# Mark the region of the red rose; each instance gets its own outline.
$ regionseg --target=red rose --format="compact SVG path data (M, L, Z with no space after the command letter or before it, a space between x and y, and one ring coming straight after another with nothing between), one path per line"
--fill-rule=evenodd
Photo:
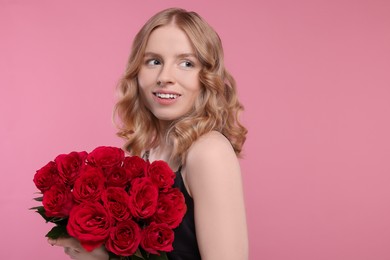
M110 187L102 193L102 200L105 207L110 213L110 214L114 220L121 221L123 221L129 219L131 215L130 213L129 204L129 196L124 189L116 187Z
M150 179L146 177L141 178L137 178L131 183L130 196L130 211L134 217L144 219L150 217L155 213L157 206L158 193L158 189L156 185L152 183Z
M143 230L142 234L141 245L143 249L152 254L160 255L158 251L169 252L173 250L172 244L174 239L174 234L173 230L169 228L167 224L163 223L158 224L153 222Z
M148 176L151 178L152 182L156 184L159 188L164 190L167 189L173 185L174 183L175 174L166 162L159 160L160 161L156 161L152 162L148 168Z
M87 251L91 251L96 248L101 246L105 242L108 237L111 223L109 214L106 210L100 203L96 202L86 202L76 206L71 210L67 226L67 230L69 234L79 240L81 244Z
M106 185L109 187L118 187L125 188L129 183L129 176L126 170L122 167L121 167L115 166L117 167L113 167L106 169Z
M101 194L104 188L105 179L103 173L99 168L95 168L88 165L81 169L79 178L75 181L73 189L73 193L75 201L79 203L86 201L97 201L101 198Z
M48 217L65 217L69 216L69 214L73 205L73 199L72 194L70 188L64 185L59 184L55 184L47 191L43 195L43 199L42 203L45 210L45 215Z
M116 227L111 228L109 237L105 245L107 250L117 255L124 256L129 256L134 254L138 247L141 239L141 231L138 225L133 220L129 219L125 221L119 222Z
M57 164L57 168L60 176L66 185L72 186L79 175L80 171L80 170L85 164L85 160L87 156L87 152L70 152L72 153L58 155L55 159L55 163Z
M93 165L91 166L106 168L115 166L119 166L122 164L124 157L124 152L121 148L105 146L101 146L96 148L90 153L89 154L87 158L88 164Z
M180 190L176 188L173 188L167 191L169 192L164 192L159 194L157 209L156 213L153 215L152 219L157 223L165 223L172 229L177 227L181 222L186 212L187 208L185 203L185 199L183 195Z
M149 164L144 160L141 158L137 156L130 156L132 157L127 157L124 159L123 168L128 172L130 180L141 177L145 177L146 175L147 168Z
M50 162L40 169L38 170L34 176L33 181L38 189L43 193L51 188L54 184L58 183L59 179L58 171L55 162L51 161Z

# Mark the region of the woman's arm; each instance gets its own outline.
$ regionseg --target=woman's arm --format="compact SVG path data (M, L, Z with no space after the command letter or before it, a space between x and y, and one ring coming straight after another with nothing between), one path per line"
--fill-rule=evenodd
M240 168L238 160L230 143L223 135L217 132L211 132L202 137L193 144L190 149L187 158L185 169L183 169L183 176L190 194L193 197L195 206L195 223L198 243L201 254L203 260L213 260L218 259L231 260L244 260L248 259L248 245L246 219Z

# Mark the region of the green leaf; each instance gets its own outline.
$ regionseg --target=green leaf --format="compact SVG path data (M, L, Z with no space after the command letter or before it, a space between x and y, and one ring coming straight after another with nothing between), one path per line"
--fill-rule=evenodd
M50 218L50 222L54 223L58 225L62 225L66 226L68 222L68 218L56 217L52 217L54 218Z
M43 201L43 196L38 197L34 198L32 198L36 201L41 202Z
M35 206L37 207L32 207L28 209L30 210L36 210L44 206Z
M66 226L65 226L59 225L61 226L56 226L51 229L46 235L46 237L53 239L56 239L60 237L67 236L68 236L67 229L66 231Z
M131 258L131 260L143 260L145 259L136 255L132 255Z
M137 258L140 259L144 259L144 258L140 250L140 248L137 248L137 249L133 256L138 257L133 259L137 260Z
M43 218L47 221L45 222L50 222L51 218L52 219L51 217L47 217L45 213L45 210L43 206L38 206L40 207L36 207L36 212L39 213L42 217Z
M167 256L165 252L160 252L160 256L152 254L150 254L148 259L151 260L168 260Z
M30 210L34 210L42 216L46 221L46 222L50 222L55 223L58 225L66 225L68 220L67 218L57 217L50 217L46 216L44 207L42 206L36 206L38 207L34 207L30 208Z
M142 259L149 260L168 260L168 258L165 252L160 252L160 255L151 254L147 252L142 248L137 249L135 256L136 255L140 253L142 254L142 258L135 258L134 260Z
M141 248L137 249L139 250L144 260L145 259L149 259L148 254L146 251Z

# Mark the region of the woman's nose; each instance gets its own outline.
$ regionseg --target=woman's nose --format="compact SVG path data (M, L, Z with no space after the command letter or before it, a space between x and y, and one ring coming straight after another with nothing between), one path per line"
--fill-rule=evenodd
M172 84L175 82L174 77L174 69L173 65L165 64L162 67L161 65L161 70L158 76L157 82L159 82L160 87L161 85L163 86L167 84Z

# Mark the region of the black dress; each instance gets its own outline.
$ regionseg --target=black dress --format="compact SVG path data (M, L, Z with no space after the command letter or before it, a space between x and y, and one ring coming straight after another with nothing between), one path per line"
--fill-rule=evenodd
M201 260L198 246L196 237L194 217L194 202L188 193L184 184L183 179L181 173L181 166L176 174L175 182L173 186L179 189L183 193L187 207L187 211L183 219L181 224L174 230L175 238L173 244L173 251L168 253L167 254L169 260Z

